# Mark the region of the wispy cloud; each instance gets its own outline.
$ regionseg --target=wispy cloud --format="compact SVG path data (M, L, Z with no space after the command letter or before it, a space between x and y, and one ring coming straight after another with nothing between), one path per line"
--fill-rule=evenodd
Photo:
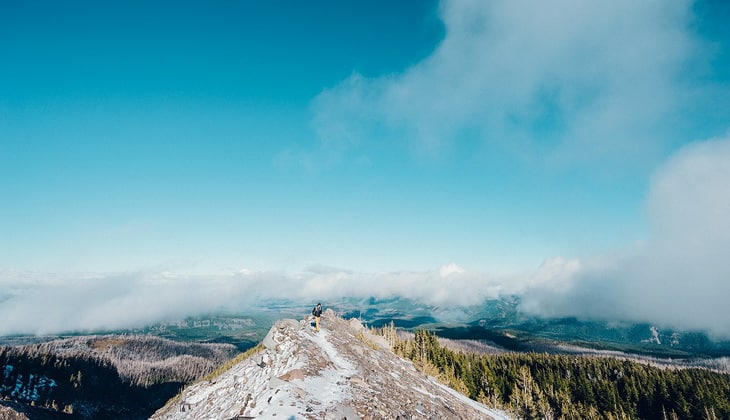
M467 133L473 133L495 153L511 153L527 159L580 160L604 160L608 157L639 159L660 146L670 133L661 126L679 116L680 103L687 98L689 86L686 77L699 43L689 29L692 18L690 1L663 2L655 1L637 3L626 0L610 2L567 0L545 3L521 1L447 1L442 2L440 12L446 30L444 39L430 56L401 73L374 78L354 74L338 85L323 92L313 103L315 114L314 122L321 142L319 151L330 162L349 153L357 154L371 146L404 141L420 152L435 152Z

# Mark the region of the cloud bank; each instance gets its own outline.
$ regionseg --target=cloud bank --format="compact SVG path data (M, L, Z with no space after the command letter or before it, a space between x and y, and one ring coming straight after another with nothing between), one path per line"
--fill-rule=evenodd
M307 304L318 301L332 301L344 297L378 298L405 297L430 305L456 307L480 304L487 299L517 293L532 284L538 285L575 266L558 259L530 275L517 278L491 277L482 273L469 272L453 263L428 271L377 273L361 273L324 266L311 266L297 273L246 270L209 276L139 272L108 275L60 275L7 271L0 271L0 319L0 335L17 334L48 334L72 331L86 331L138 327L158 322L224 310L234 311L248 309L268 300L290 300Z
M537 3L525 1L447 1L441 3L440 14L446 30L444 39L430 56L399 74L368 79L356 73L340 84L323 92L314 102L314 123L321 141L321 148L332 160L354 150L405 140L419 151L434 152L470 133L474 134L495 153L512 153L529 159L544 158L562 161L604 160L608 158L639 159L660 147L670 132L661 128L680 116L679 108L691 89L684 80L700 44L688 28L693 19L689 0L671 2L651 1L637 3L627 0L609 2L570 0Z
M579 316L603 319L653 322L680 328L704 330L723 337L730 337L730 259L727 254L730 246L730 137L691 144L679 150L655 175L647 202L647 212L651 227L650 237L637 249L624 252L623 256L598 258L563 280L569 286L561 289L549 284L525 290L524 310L543 316Z
M703 330L720 337L730 337L730 261L727 255L730 245L730 142L729 136L685 146L669 159L655 174L647 200L647 210L651 224L651 235L642 245L619 256L606 256L584 261L553 258L534 271L510 276L495 276L469 271L453 263L430 271L383 273L361 273L324 266L312 266L299 273L240 271L223 275L205 276L142 272L110 275L76 276L0 271L0 335L19 333L47 334L72 330L90 330L132 327L224 309L237 310L272 298L309 302L347 297L404 297L435 306L461 306L478 305L487 299L510 295L522 295L522 310L543 317L572 316L597 319L648 322L677 328Z

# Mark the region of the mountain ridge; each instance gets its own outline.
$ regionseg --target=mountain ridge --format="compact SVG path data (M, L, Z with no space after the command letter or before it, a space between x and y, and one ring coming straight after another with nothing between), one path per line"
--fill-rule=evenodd
M199 382L185 389L180 395L154 414L152 419L216 418L220 419L245 418L369 419L390 418L461 418L506 419L506 415L469 399L417 370L412 363L395 355L384 338L374 336L356 319L344 320L328 309L322 316L323 329L316 333L307 320L284 319L276 322L263 341L263 350L240 362L225 372L210 380Z

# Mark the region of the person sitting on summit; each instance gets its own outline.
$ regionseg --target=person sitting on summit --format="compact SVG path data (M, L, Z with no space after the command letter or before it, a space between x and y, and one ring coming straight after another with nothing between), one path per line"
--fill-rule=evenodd
M312 309L312 314L315 318L315 331L318 332L320 331L320 319L322 312L322 308L321 303L319 303Z

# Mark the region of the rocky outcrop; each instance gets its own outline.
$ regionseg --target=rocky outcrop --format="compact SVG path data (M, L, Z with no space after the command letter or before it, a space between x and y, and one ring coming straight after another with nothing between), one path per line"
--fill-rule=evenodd
M24 414L14 410L11 408L0 405L0 420L28 420L28 417Z
M309 419L454 418L476 419L505 418L504 414L487 408L440 384L434 379L420 372L409 362L398 357L390 350L386 341L372 335L356 320L345 320L326 310L322 318L322 331L315 332L309 321L281 320L274 325L263 341L264 349L215 378L189 387L178 398L156 413L152 418L163 419L305 418Z

